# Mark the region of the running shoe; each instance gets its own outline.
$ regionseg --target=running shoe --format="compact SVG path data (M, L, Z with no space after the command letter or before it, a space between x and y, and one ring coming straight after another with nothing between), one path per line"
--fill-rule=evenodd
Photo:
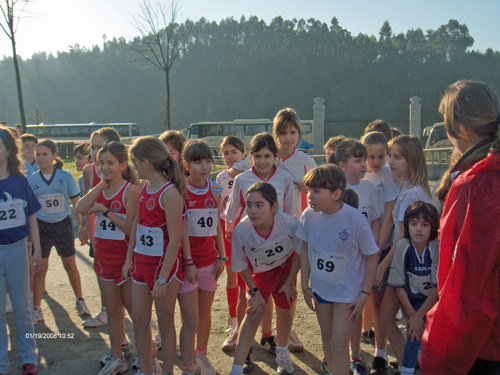
M126 345L122 345L121 348L122 354L124 358L130 358L132 355L128 342ZM101 365L105 366L111 359L113 357L112 355L112 351L110 348L109 350L100 360Z
M367 375L367 372L366 367L363 361L359 359L358 360L354 360L350 361L350 366L351 370L353 373L353 375Z
M385 358L381 357L374 357L373 361L372 362L372 369L370 373L370 375L383 375L387 373L388 366L388 362Z
M201 374L199 375L216 375L216 372L213 366L208 358L204 355L195 355L195 362L194 360L195 367L195 371L199 373Z
M293 352L302 352L304 349L304 345L298 337L295 331L291 330L289 338L288 347L289 350Z
M361 336L361 340L365 343L370 345L374 345L375 343L375 334L373 330L371 328L370 330L362 332Z
M235 329L231 331L229 335L226 339L222 345L222 350L226 352L232 352L235 350L237 341L238 333L238 328L235 328Z
M32 314L33 312L33 324L36 325L37 325L38 322L44 321L43 313L42 312L41 308L33 307Z
M90 311L87 306L85 300L81 297L79 297L76 302L76 309L79 315L79 316L90 315Z
M267 350L267 352L273 356L276 356L276 344L274 338L274 336L264 337L266 336L261 336L261 338L260 343L263 348Z
M106 326L107 324L107 313L105 309L101 309L101 311L95 316L87 320L86 320L82 323L85 328L93 328L97 327Z
M101 370L98 375L113 375L120 374L125 372L129 369L125 359L124 357L118 358L112 357Z
M133 360L132 365L133 369L140 370L140 365L138 356L136 356Z
M252 354L252 349L251 347L243 365L243 373L246 374L251 373L252 369L253 369Z
M276 352L276 363L278 364L277 371L278 375L288 375L293 373L294 369L293 363L292 362L290 358L290 353L288 349L286 348L282 348L284 349L278 349Z
M162 375L162 368L158 360L158 358L153 356L152 359L152 370L151 375ZM213 374L215 375L215 373Z
M37 364L29 363L28 364L24 364L22 365L23 375L36 375L38 372L38 368Z
M321 368L324 375L331 375L331 373L328 366L325 357L322 362L322 364Z

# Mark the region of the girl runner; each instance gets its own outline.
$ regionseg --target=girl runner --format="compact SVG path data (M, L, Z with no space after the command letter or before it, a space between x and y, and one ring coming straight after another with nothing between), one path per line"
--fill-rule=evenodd
M76 309L80 316L91 315L83 297L80 277L75 258L75 250L72 220L70 216L71 212L70 200L79 223L83 223L83 218L76 210L76 205L79 199L80 191L73 177L69 172L62 170L63 162L58 156L56 144L50 140L43 140L36 145L36 160L40 170L27 177L30 184L42 207L40 211L36 213L40 234L40 239L42 254L42 270L34 275L33 285L34 293L33 310L34 324L44 320L41 308L42 295L45 289L45 279L49 264L49 257L52 247L55 247L61 259L76 297Z
M301 243L295 235L299 222L290 216L278 211L278 199L276 191L271 184L264 182L257 182L250 187L246 194L246 200L248 216L235 229L233 235L233 270L240 273L248 289L249 298L248 302L249 308L239 331L239 337L233 366L230 375L240 375L243 371L243 365L251 347L256 331L264 316L268 299L271 294L276 305L277 319L277 347L276 352L277 372L281 375L292 374L294 367L287 348L293 320L292 302L296 299L295 279L300 267L300 256L295 254L294 249L300 249Z
M97 153L97 160L102 177L101 181L78 202L77 210L83 215L96 214L94 234L95 240L95 248L94 267L102 297L107 308L107 315L109 320L110 351L105 366L98 375L114 375L128 370L125 358L130 355L125 337L121 337L124 330L124 306L131 314L130 301L130 283L122 275L122 267L125 262L126 258L131 227L136 215L138 199L138 188L132 184L137 182L134 173L128 163L128 153L126 148L123 144L112 141L104 145Z
M132 299L132 316L136 345L140 364L141 374L161 374L162 370L156 357L152 356L153 352L150 321L153 300L155 304L162 345L162 357L166 373L172 373L175 356L176 338L174 320L175 303L180 285L183 281L181 246L183 213L185 189L184 177L178 164L170 155L164 143L153 137L142 137L135 140L130 149L130 155L140 178L145 180L140 186L138 213L132 227L127 257L123 270L123 277L131 276L133 282L131 287Z

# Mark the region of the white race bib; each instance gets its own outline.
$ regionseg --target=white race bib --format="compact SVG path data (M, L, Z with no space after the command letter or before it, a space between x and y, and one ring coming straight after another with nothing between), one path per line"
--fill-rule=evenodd
M429 295L432 289L431 275L425 276L420 276L410 273L408 273L409 277L409 283L411 292L415 294L421 294L427 296Z
M136 241L136 245L134 251L141 254L151 256L163 256L164 237L162 229L157 227L148 227L137 224Z
M340 284L344 282L345 276L347 254L334 253L314 248L312 248L311 253L311 265L310 263L311 273L317 278L330 283L336 283Z
M266 244L259 247L253 251L253 255L257 261L256 267L263 265L270 266L280 261L287 259L294 250L294 246L293 241L288 235L284 235L284 236L275 241Z
M119 229L117 225L112 222L110 218L106 217L101 213L97 213L95 217L94 230L94 236L100 238L114 240L124 240L125 236L124 232ZM114 214L123 219L126 219L126 214L120 214L116 213Z
M26 224L26 219L24 210L23 205L23 200L15 199L17 200L10 200L6 202L0 202L0 230L14 228L22 226Z
M217 235L217 208L210 209L207 208L203 209L190 209L187 211L188 231L188 235L194 237L208 237Z
M42 207L40 212L44 214L53 214L60 213L65 211L65 199L63 194L59 193L53 194L47 194L39 196L39 201Z

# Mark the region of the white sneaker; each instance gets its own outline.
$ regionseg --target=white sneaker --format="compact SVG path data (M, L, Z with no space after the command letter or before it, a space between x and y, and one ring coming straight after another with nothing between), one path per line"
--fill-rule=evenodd
M128 371L128 366L125 360L125 358L118 358L112 357L107 363L104 367L99 373L99 375L114 375L123 373L127 371Z
M162 368L157 358L158 357L152 357L152 370L151 375L162 375Z
M396 318L398 321L403 319L403 317L401 309L399 309L397 314L396 317Z
M8 293L6 293L5 296L5 314L12 313L13 309L12 304L10 297Z
M277 371L279 375L288 375L293 373L294 369L293 363L292 362L290 358L290 354L288 348L277 348L276 353L276 361L278 365Z
M86 320L82 323L85 328L92 328L99 327L107 325L107 313L105 309L101 309L101 311L95 316L87 320Z
M79 315L79 316L90 315L90 311L87 306L85 300L81 297L76 300L76 309Z
M121 346L122 356L126 359L131 357L132 355L128 342L125 346ZM112 359L112 351L110 348L109 351L100 359L100 363L104 366Z
M194 360L195 367L195 371L200 373L200 375L216 375L216 372L209 359L204 355L196 356L195 354L195 362Z
M136 356L133 360L132 367L135 369L139 370L139 374L140 372L140 365L138 356Z
M43 313L42 312L41 308L39 308L33 307L32 314L33 312L33 324L36 325L37 325L38 322L44 321Z
M229 335L222 345L222 350L226 352L231 352L235 350L237 341L238 333L238 328L234 328L229 334Z

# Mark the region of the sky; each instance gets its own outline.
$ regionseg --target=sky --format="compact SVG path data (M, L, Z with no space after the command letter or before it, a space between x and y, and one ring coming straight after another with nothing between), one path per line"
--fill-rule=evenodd
M299 0L178 0L182 22L188 18L195 21L203 17L211 21L217 21L229 17L240 19L242 15L246 17L255 16L269 23L275 16L280 16L284 19L302 18L307 19L312 18L323 21L329 25L332 18L337 17L341 26L355 35L361 33L377 36L383 23L388 20L395 34L404 33L410 29L435 30L453 18L466 25L475 41L472 49L484 52L488 47L500 52L500 39L498 35L500 8L500 0L426 0L414 1L392 0L317 0L313 1ZM16 36L18 55L25 59L30 58L33 53L44 51L55 54L59 51L68 51L70 47L77 44L83 47L102 46L104 34L107 39L123 37L128 40L139 34L133 23L133 17L140 14L140 3L144 0L30 0L24 11ZM10 41L0 29L0 58L12 55ZM161 0L165 5L171 0ZM7 0L0 0L1 5Z

